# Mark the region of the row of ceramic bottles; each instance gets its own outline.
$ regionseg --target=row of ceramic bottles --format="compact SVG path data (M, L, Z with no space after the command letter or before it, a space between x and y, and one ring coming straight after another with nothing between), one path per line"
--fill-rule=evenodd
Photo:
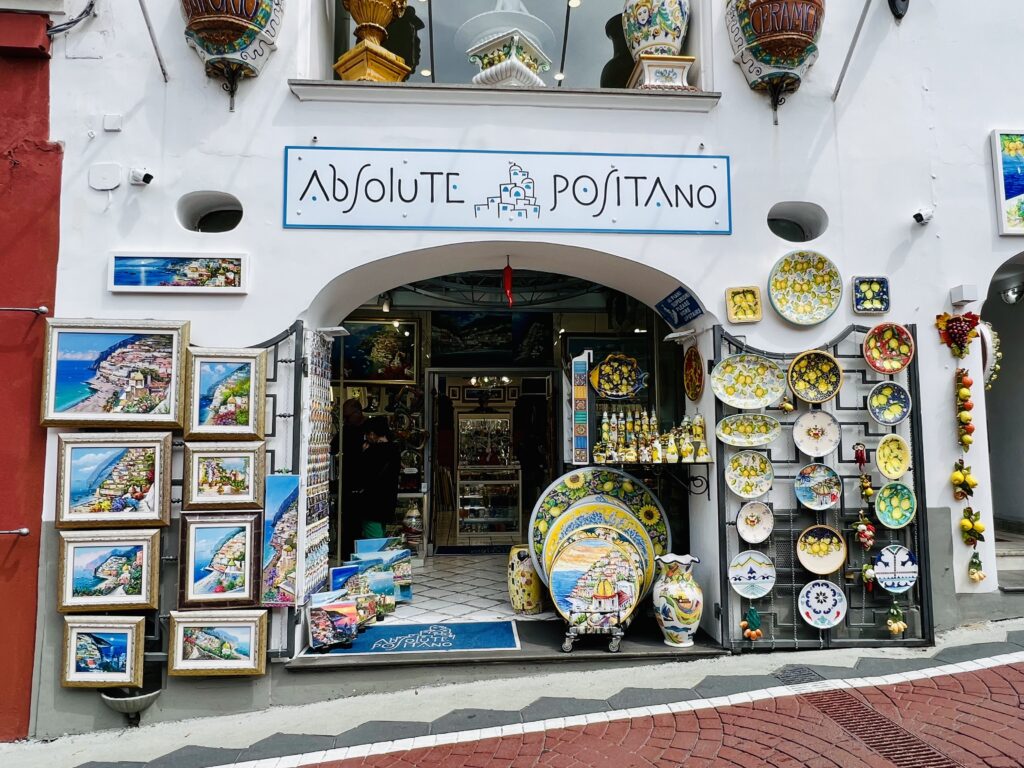
M631 407L616 413L603 412L601 424L601 440L594 446L593 457L595 464L614 463L636 463L645 464L668 463L705 463L711 460L707 446L705 421L702 416L685 417L680 425L663 433L659 433L656 413L652 409L650 416L643 410Z

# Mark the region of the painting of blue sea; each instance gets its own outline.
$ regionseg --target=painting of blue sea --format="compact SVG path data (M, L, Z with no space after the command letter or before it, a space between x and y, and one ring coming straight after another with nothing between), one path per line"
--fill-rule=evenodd
M81 673L105 674L114 673L126 673L128 668L129 631L97 632L78 631L75 638L75 671Z
M142 595L142 586L143 546L121 546L101 545L99 546L74 546L72 583L73 595L77 597L104 597L110 595Z
M290 474L272 474L266 478L264 528L262 540L262 573L261 602L265 605L291 605L295 599L295 575L297 564L297 543L299 476Z
M202 292L211 293L224 292L243 293L248 290L243 257L203 254L187 256L146 256L119 254L112 256L109 290L116 292L130 291L141 292Z
M252 362L237 363L230 361L201 361L196 372L198 379L198 424L203 425L228 426L248 426L250 418L249 400L252 375Z
M1024 235L1024 131L1009 133L997 132L993 133L993 149L996 176L997 202L999 206L999 217L1000 235Z
M253 629L249 627L208 625L183 628L183 644L182 655L184 660L205 661L229 661L246 660L250 658L253 636Z
M249 593L246 582L247 560L247 531L245 525L196 525L191 528L190 557L192 571L191 576L192 580L189 591L191 596L215 596L220 599L235 596L245 596Z

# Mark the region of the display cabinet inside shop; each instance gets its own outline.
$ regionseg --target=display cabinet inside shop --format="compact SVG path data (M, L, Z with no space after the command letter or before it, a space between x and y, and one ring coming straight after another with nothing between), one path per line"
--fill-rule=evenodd
M508 541L514 543L521 539L521 472L513 453L512 436L512 413L508 411L494 414L458 413L458 469L459 543Z

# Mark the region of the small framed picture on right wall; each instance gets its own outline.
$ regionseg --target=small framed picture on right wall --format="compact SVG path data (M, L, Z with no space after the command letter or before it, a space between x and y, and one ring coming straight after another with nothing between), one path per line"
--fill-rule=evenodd
M1000 235L1024 235L1024 128L1017 130L994 130L992 136L992 147L997 216Z

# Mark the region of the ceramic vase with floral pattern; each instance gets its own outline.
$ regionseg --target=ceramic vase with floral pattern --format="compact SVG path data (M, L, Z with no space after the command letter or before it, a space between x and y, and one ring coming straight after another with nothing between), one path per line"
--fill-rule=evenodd
M692 565L701 561L693 555L665 554L656 558L661 566L653 587L653 599L656 618L665 638L665 643L670 646L683 648L693 646L693 637L698 629L703 607L703 596L701 588L692 576Z
M642 54L669 56L679 56L686 35L690 13L689 0L626 0L622 16L624 34L631 53L635 61Z
M530 615L539 613L543 611L542 584L532 562L528 547L524 545L516 545L510 551L508 566L508 589L513 610L518 614Z

